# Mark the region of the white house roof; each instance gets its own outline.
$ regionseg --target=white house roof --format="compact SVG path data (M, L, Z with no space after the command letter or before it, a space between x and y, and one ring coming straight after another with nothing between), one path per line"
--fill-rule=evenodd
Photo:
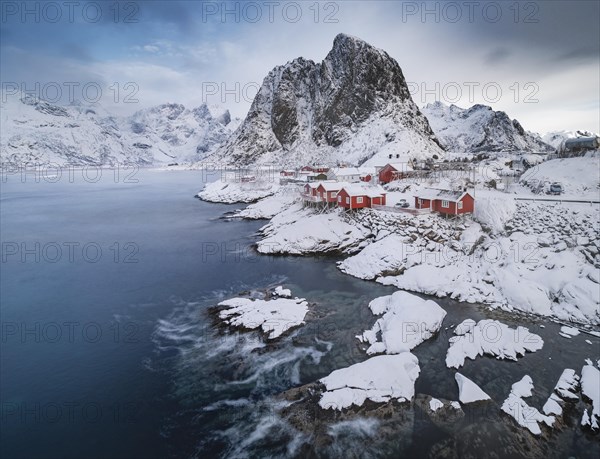
M363 167L358 167L357 169L360 173L360 175L365 175L369 174L372 175L376 173L376 169L377 168L373 167L361 166Z
M463 191L456 191L436 189L426 189L419 192L415 197L423 199L434 200L444 200L452 202L457 202L463 199L463 197L469 192Z
M338 191L345 187L350 185L350 184L346 182L328 181L319 182L319 185L322 185L326 192L327 191Z
M398 171L404 172L405 171L412 171L414 167L412 167L409 162L410 160L407 156L406 161L398 161L386 163L383 167L389 165L391 166Z
M347 167L345 168L335 168L330 171L331 172L336 176L360 175L361 173L359 169L355 167Z
M382 187L378 186L367 186L360 184L349 184L351 185L344 186L343 189L350 196L367 196L372 198L375 197L379 197L384 194L386 194L386 192Z
M304 185L305 187L307 186L312 189L316 189L318 186L322 184L323 183L318 181L316 182L309 182Z

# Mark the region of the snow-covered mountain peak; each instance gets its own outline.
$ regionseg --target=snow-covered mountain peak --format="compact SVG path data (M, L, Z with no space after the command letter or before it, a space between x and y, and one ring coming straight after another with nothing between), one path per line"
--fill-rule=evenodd
M239 165L258 163L297 165L312 162L334 164L342 162L360 164L365 162L383 164L392 156L417 157L441 156L443 152L427 121L413 102L399 64L386 53L355 37L339 33L334 40L333 47L320 64L300 57L271 70L265 78L243 123L228 142L216 151L213 159Z

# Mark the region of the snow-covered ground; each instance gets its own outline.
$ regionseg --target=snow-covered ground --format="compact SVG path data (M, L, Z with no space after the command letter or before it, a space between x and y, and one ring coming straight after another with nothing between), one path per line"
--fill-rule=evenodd
M274 339L279 337L287 331L304 323L304 318L308 311L308 303L303 299L299 298L291 299L285 298L290 290L282 289L274 291L279 297L268 300L244 298L232 298L219 303L218 306L226 308L219 312L219 318L232 327L237 327L247 329L260 329L266 334L268 339Z
M583 157L556 159L544 162L526 171L520 178L520 182L534 190L541 184L543 191L547 190L549 184L556 182L560 183L564 192L559 198L568 199L600 199L600 175L599 171L600 163L598 156L592 156L590 157Z
M341 262L339 266L342 271L363 279L371 279L403 289L438 296L448 296L461 301L484 303L509 310L516 309L531 313L584 323L600 324L599 289L600 241L597 236L600 226L600 214L598 205L565 203L513 202L503 193L493 192L485 200L477 200L475 218L482 223L468 219L454 226L434 214L414 217L404 214L386 217L389 234L373 240L358 253ZM365 227L370 224L365 216Z

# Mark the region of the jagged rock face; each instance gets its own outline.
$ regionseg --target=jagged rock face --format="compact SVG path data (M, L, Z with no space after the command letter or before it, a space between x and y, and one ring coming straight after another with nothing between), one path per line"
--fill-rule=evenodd
M140 111L129 117L116 117L103 110L101 106L85 106L81 104L58 106L29 95L15 94L3 94L1 108L0 162L4 164L25 167L47 164L94 165L113 166L119 164L158 165L175 161L190 162L198 161L228 138L237 123L233 122L228 111L204 104L190 111L180 104L165 104Z
M427 121L413 102L400 67L388 54L356 38L341 34L335 38L333 48L321 64L300 58L272 70L267 76L253 102L245 121L228 142L218 150L216 156L239 165L244 165L256 162L272 162L284 164L296 164L313 160L329 163L340 161L360 163L370 159L384 163L389 153L420 155L443 154L441 149Z
M437 136L448 151L466 153L484 152L517 151L538 152L551 151L552 147L544 142L538 135L526 131L517 120L512 120L504 111L494 111L491 107L478 104L468 109L463 109L455 105L448 106L440 102L436 102L426 106L423 110Z

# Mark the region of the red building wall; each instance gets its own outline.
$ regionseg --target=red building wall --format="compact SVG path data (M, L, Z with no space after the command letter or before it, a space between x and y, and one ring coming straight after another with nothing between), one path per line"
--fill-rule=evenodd
M449 200L448 207L442 207L442 199L436 199L432 200L422 199L423 203L419 207L419 198L415 196L415 208L427 208L431 207L432 211L440 212L440 213L453 215L471 213L474 211L474 198L470 194L466 194L462 199L462 209L457 208L457 203Z
M329 203L333 203L337 202L337 191L326 191L322 185L316 189L318 194L321 199Z
M350 202L351 203L347 203L348 194L343 189L338 195L338 197L341 197L341 202L338 198L338 206L348 209L354 209L367 208L373 205L385 205L386 201L386 196L385 194L378 197L370 198L367 196L362 196L362 201L360 204L358 201L361 196L352 196Z
M398 171L392 166L388 164L388 165L384 166L384 168L379 171L379 182L382 183L388 183L394 180L396 175L398 174Z
M430 208L431 206L431 201L428 199L420 199L422 200L422 204L419 204L419 198L417 197L415 197L415 208L419 209L420 208Z

